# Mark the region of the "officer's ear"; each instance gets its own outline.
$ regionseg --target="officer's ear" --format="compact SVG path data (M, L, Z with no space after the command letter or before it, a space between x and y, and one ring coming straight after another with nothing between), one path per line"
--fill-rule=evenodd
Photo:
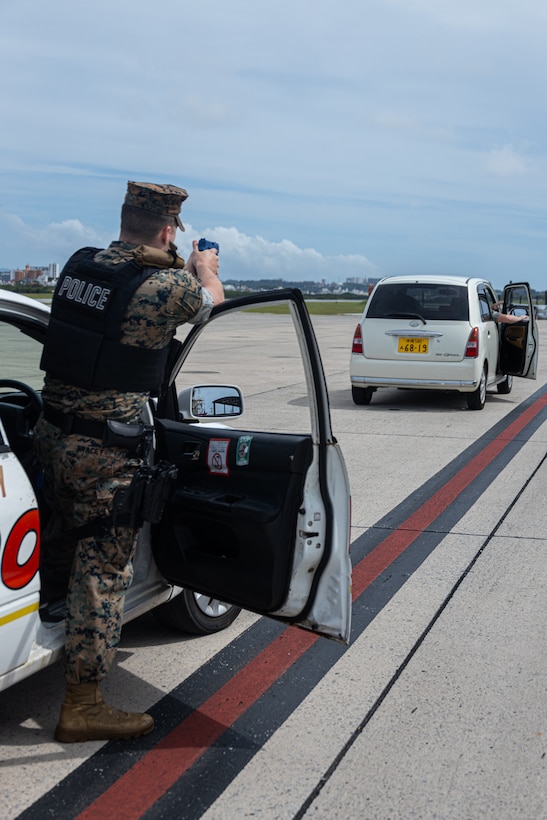
M169 246L170 243L174 241L176 234L176 226L173 224L167 224L161 229L160 234L160 239L162 246Z

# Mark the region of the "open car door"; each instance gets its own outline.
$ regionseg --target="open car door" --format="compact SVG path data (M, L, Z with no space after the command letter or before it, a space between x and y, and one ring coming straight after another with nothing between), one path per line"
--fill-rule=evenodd
M532 379L536 379L539 344L538 329L530 289L528 283L516 283L505 286L503 313L526 317L523 321L515 324L500 324L500 368L503 373Z
M350 491L343 457L332 432L327 390L321 359L310 318L300 290L288 289L230 300L215 308L209 321L190 330L173 371L170 391L159 403L156 422L157 456L177 466L178 475L167 509L152 534L154 557L163 576L175 584L347 643L349 639L351 610L351 567L349 555ZM177 395L196 382L206 385L235 384L241 389L245 406L244 419L236 390L220 394L209 412L203 399L209 388L195 392L193 420L183 420ZM264 344L265 328L275 344ZM224 423L210 422L219 411Z

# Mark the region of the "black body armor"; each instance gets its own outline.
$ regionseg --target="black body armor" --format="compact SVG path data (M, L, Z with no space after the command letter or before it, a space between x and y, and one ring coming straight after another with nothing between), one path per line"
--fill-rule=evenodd
M122 392L159 392L164 379L169 350L169 345L159 350L120 344L121 325L129 303L138 287L155 272L158 268L140 267L133 261L112 266L98 264L93 261L99 249L83 248L75 253L66 263L54 293L51 316L40 366L52 377L69 384L89 390L116 390Z

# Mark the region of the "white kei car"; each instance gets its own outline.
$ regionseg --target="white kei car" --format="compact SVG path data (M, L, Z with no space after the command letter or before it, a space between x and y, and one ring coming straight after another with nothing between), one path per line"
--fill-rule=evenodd
M179 472L160 523L140 529L132 584L126 596L125 622L153 609L167 626L202 634L226 627L244 608L346 643L349 639L351 611L351 566L349 557L350 491L344 459L332 433L326 384L312 325L300 290L290 289L230 300L216 308L208 322L191 328L171 369L168 391L148 408L155 432L154 457L174 464ZM43 376L38 366L50 308L26 297L0 289L0 677L0 691L60 658L64 644L63 608L40 599L40 523L48 513L40 492L40 474L32 454L33 429L41 410L40 388ZM247 309L271 303L288 305L287 315L266 317L281 326L277 345L261 351L253 338L249 343L249 353L274 355L274 366L290 369L290 401L279 400L283 389L253 390L259 372L267 373L269 387L275 381L275 370L255 370L266 365L255 362L238 370L247 387L211 383L210 374L232 376L230 365L245 344L246 325L261 318ZM256 413L252 429L240 427L245 391L245 415ZM306 385L301 395L295 392L295 383ZM269 430L260 427L268 417Z
M349 368L353 401L359 405L367 405L378 388L389 387L464 392L469 409L480 410L485 406L487 389L496 386L499 393L508 394L512 390L513 376L535 379L539 343L537 326L529 285L525 283L510 284L504 288L502 313L526 316L525 320L512 324L496 323L493 314L498 298L491 284L484 279L450 276L399 276L382 279L375 286L354 335Z

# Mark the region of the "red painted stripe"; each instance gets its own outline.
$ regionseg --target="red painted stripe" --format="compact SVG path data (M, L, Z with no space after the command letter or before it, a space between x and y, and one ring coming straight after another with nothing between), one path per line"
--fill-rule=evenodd
M476 456L422 505L353 569L352 576L353 599L355 599L423 532L494 459L508 443L514 439L524 428L547 404L547 395L543 395L495 438Z
M104 820L115 817L134 820L142 816L184 773L277 679L317 641L318 636L299 629L287 629L217 692L170 733L90 806L79 815L78 820Z
M317 641L317 635L296 629L287 629L208 700L180 724L92 804L78 816L77 820L103 820L114 817L122 817L126 820L138 820L243 713L288 669ZM537 400L381 543L353 569L353 597L357 597L426 529L495 457L547 404L547 394Z

